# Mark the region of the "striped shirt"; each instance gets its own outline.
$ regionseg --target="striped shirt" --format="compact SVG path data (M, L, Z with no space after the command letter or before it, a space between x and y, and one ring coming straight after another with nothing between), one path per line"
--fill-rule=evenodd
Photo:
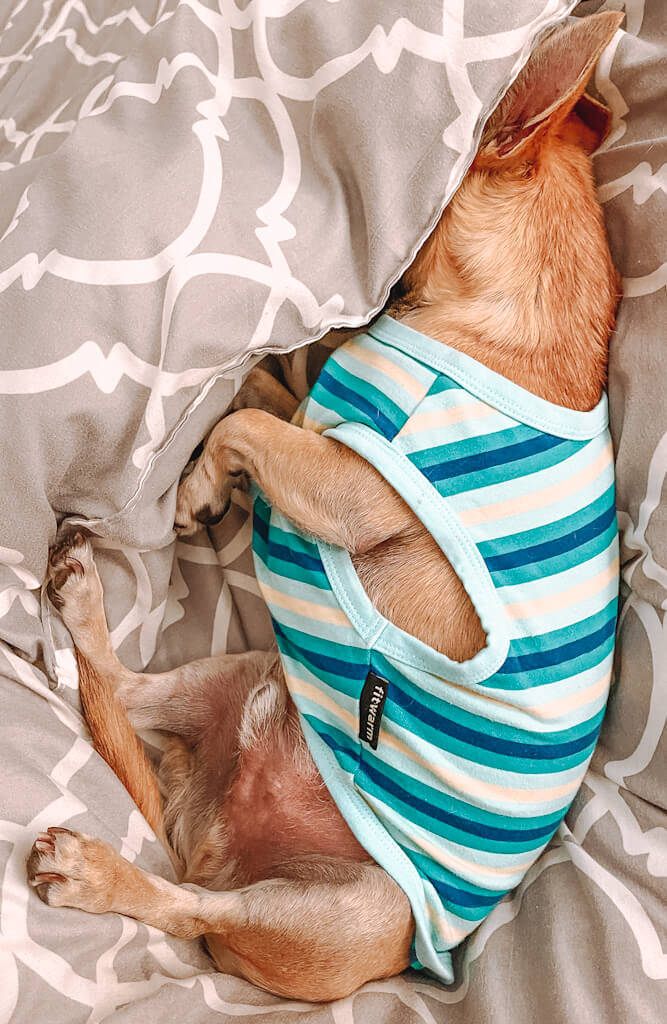
M468 662L456 663L382 617L366 595L347 552L303 533L256 492L253 547L258 581L271 613L286 678L315 762L340 811L363 846L407 893L415 918L414 966L427 968L448 983L453 980L450 953L521 879L558 827L579 786L596 742L609 689L617 608L618 558L613 466L605 396L591 412L572 411L535 396L463 354L385 316L332 354L294 422L339 440L370 461L419 517L460 576L487 634L486 646Z

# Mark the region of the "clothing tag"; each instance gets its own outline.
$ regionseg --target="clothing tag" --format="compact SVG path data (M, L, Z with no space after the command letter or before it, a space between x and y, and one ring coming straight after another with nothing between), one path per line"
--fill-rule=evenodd
M369 671L360 696L359 719L359 738L369 743L372 749L377 749L382 716L389 685L387 680L377 675L373 671Z

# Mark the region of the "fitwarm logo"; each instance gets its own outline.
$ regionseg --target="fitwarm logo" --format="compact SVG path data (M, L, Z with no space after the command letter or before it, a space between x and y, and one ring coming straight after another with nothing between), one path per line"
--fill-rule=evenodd
M359 719L359 737L370 745L372 749L377 749L382 717L389 685L387 680L370 671L366 680L360 696Z

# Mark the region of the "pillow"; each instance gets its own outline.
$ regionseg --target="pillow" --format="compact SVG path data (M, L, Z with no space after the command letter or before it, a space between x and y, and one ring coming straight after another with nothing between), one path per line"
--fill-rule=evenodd
M249 360L267 351L283 351L313 339L333 325L360 324L384 303L389 288L429 230L472 159L483 120L523 63L537 37L573 6L563 0L455 4L308 0L280 4L270 16L265 5L166 0L89 14L79 4L47 11L37 22L33 5L19 5L4 29L0 103L5 117L0 146L0 317L6 336L0 372L0 427L6 450L0 490L1 545L2 637L34 659L43 640L33 591L44 577L47 550L63 517L78 517L114 546L159 550L171 543L175 484L194 446L224 411ZM148 612L164 604L171 557L152 559ZM135 571L127 568L118 591L137 587Z

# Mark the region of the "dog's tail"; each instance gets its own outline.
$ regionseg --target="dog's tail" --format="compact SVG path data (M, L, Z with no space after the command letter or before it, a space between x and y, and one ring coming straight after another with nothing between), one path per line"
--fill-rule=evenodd
M76 656L79 674L81 703L92 735L94 747L111 768L126 788L144 817L167 851L174 866L179 874L181 866L167 839L161 797L156 775L141 742L130 721L126 712L109 682L99 675L89 661L77 649Z

